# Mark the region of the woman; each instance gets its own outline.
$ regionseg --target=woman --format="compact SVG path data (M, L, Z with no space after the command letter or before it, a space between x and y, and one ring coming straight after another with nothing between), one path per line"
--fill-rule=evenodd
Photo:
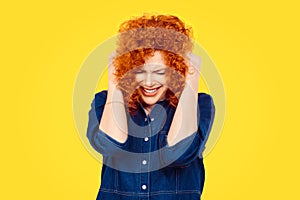
M116 53L111 56L109 66L109 81L108 90L97 93L92 103L92 107L89 113L89 121L87 136L92 146L103 155L103 162L101 178L101 186L96 200L104 199L125 200L133 199L162 200L179 199L183 200L200 199L204 183L204 170L202 154L214 117L215 109L212 98L207 94L198 92L198 86L200 59L192 53L192 38L191 29L185 26L183 22L175 16L165 15L144 16L126 21L120 27Z

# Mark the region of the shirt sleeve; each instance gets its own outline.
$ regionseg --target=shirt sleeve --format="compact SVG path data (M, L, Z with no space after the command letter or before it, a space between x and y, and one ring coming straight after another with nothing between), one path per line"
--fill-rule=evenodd
M170 167L185 167L189 165L198 157L202 157L202 153L205 148L205 144L208 138L214 119L215 112L215 108L212 97L210 95L203 93L198 93L198 106L199 110L198 117L198 129L196 132L184 139L172 146L169 146L167 142L167 134L162 134L162 137L160 141L162 147L160 150L160 157L162 165Z
M91 145L95 150L104 156L115 156L121 155L121 151L126 147L127 143L128 142L122 143L121 143L117 141L99 129L99 126L102 116L106 100L107 93L106 91L102 91L102 92L97 93L91 104L91 108L88 114L89 118L88 121L87 134L87 138L88 138Z

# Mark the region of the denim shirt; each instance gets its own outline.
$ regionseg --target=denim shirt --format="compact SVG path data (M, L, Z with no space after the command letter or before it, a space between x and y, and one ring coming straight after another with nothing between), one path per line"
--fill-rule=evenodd
M101 177L101 185L98 193L97 200L179 200L199 200L203 189L205 176L202 153L205 148L205 144L211 129L215 114L215 108L212 97L204 93L198 93L198 130L194 133L174 145L169 146L167 142L167 136L176 109L169 105L166 100L158 101L147 116L141 104L136 114L127 114L128 134L127 140L123 143L117 141L99 129L99 126L106 101L107 91L103 91L96 94L92 102L89 114L89 119L87 131L87 136L93 148L103 156L103 161Z

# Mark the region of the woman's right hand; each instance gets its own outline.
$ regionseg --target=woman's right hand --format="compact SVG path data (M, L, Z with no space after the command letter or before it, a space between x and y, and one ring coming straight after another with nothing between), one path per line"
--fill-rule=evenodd
M116 57L116 52L112 52L114 53L111 53L108 59L108 84L109 88L111 87L113 88L117 86L117 81L115 75L114 76L115 70L115 65L114 67L113 62Z
M115 74L115 65L114 67L113 62L116 57L116 52L112 52L114 53L111 53L108 59L108 100L112 101L117 99L119 100L123 100L122 98L123 96L121 91L117 86L117 82Z
M115 68L113 65L113 61L115 58L115 53L113 53L109 56L108 67L108 90L106 102L103 113L101 121L99 127L100 129L111 137L119 142L124 142L127 138L127 133L128 131L127 126L127 122L126 113L124 105L123 95L120 89L117 88L117 81L114 74L115 70Z

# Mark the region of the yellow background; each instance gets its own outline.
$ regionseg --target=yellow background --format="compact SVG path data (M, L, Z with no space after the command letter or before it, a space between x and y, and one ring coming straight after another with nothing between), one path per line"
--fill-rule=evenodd
M138 16L146 12L153 12L177 15L194 28L195 40L206 49L218 68L224 82L227 97L226 118L221 137L212 152L205 158L206 174L205 188L202 196L204 200L300 199L299 190L299 120L299 52L299 7L295 1L261 1L257 0L247 1L229 0L225 1L157 0L146 1L126 0L120 1L110 0L108 1L83 1L79 3L75 1L27 1L1 2L0 10L1 24L1 145L0 199L74 199L82 200L95 199L100 183L100 163L89 154L80 140L75 127L72 110L72 94L75 80L83 61L94 48L117 32L119 24L131 16Z

